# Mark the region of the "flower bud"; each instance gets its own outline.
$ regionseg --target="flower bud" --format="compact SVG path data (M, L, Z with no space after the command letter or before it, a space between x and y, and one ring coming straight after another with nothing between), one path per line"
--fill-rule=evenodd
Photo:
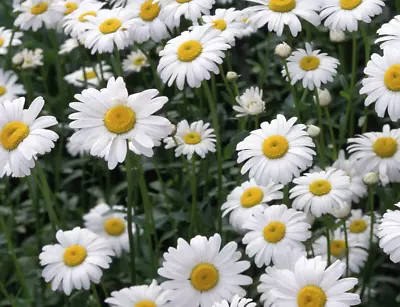
M275 50L275 54L280 57L285 59L289 57L292 51L291 47L287 44L284 42L276 46Z
M326 89L323 90L319 89L318 90L318 95L320 106L323 107L327 106L331 103L332 99L330 92ZM314 102L317 103L317 98L318 97L314 96Z
M364 184L369 185L374 185L379 183L380 181L379 174L374 172L370 172L363 176L363 180Z
M12 63L15 65L21 65L23 63L24 59L22 54L21 53L17 53L12 59Z
M314 125L310 125L306 126L308 127L307 131L310 136L314 138L315 137L317 137L320 133L320 128Z
M337 31L331 30L329 34L330 41L336 43L340 43L345 41L346 40L346 36L344 32L339 30L340 31Z
M346 217L350 215L351 209L351 204L344 202L345 203L340 203L339 206L335 207L334 206L331 213L335 218L339 218L341 219Z
M226 75L227 80L231 82L235 81L241 76L236 73L237 72L232 71L228 71Z

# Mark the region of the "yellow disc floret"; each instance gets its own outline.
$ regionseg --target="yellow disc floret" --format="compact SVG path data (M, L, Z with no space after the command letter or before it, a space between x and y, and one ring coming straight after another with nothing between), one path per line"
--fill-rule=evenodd
M277 243L283 239L285 235L286 231L286 226L282 223L278 221L273 221L275 222L270 222L264 229L263 231L264 239L270 243Z
M86 12L80 15L78 19L81 22L87 22L86 16L92 16L96 17L97 16L96 12L92 11L87 11L89 12Z
M345 240L333 240L330 244L330 251L333 256L337 258L341 258L345 256L346 247L346 243Z
M310 71L314 70L318 68L320 64L320 60L318 57L314 56L304 56L300 61L300 68L306 71Z
M4 39L0 37L0 46L1 48L4 44Z
M398 147L398 144L396 140L391 137L381 137L376 140L373 145L373 149L374 151L379 157L384 158L389 158L393 156L397 151Z
M178 49L177 54L178 59L183 62L189 62L193 61L198 57L201 55L203 49L202 44L198 41L194 40L190 40L183 43L182 43Z
M93 71L89 71L85 72L85 76L87 80L96 78L97 75L95 71L91 70Z
M213 25L212 27L221 31L223 31L227 28L227 24L226 24L225 20L221 19L218 19L213 21Z
M326 303L327 299L327 297L324 291L319 287L313 285L309 285L304 287L298 292L297 299L297 303L298 307L324 307Z
M385 72L384 77L384 83L387 88L392 91L400 91L400 64L394 64Z
M362 0L340 0L340 5L343 10L352 10L358 7L362 2Z
M26 123L14 121L16 122L11 122L7 124L1 129L0 134L0 142L3 148L9 151L15 150L19 145L29 134L29 127L25 124Z
M70 267L74 267L80 265L86 259L87 253L86 249L83 246L79 245L72 245L67 248L66 248L64 252L63 259L65 264Z
M157 307L157 305L152 301L147 300L143 300L138 302L133 306L136 307Z
M264 140L262 148L262 150L265 156L270 159L277 159L281 158L288 152L289 148L289 144L288 140L284 137L279 135L273 135Z
M355 233L360 233L364 232L367 228L367 223L363 219L359 219L351 222L349 228L350 232Z
M263 201L264 193L260 188L256 187L252 187L247 189L243 192L243 193L240 199L242 207L246 208L250 208L259 204Z
M160 12L160 8L159 4L155 2L153 4L153 0L148 0L141 5L139 16L145 21L152 21L158 16Z
M113 217L108 219L107 219L104 224L104 229L106 233L112 236L118 236L124 233L125 229L125 225L124 221L120 218L117 218Z
M105 125L108 130L113 133L117 134L121 134L126 133L133 129L136 122L136 115L134 111L129 107L120 105L112 108L107 111L104 120Z
M5 86L0 86L0 97L4 95L6 95L4 94L8 91L7 90Z
M270 0L269 3L269 9L271 9L273 11L283 13L291 11L296 7L296 0Z
M214 265L206 263L204 263L197 265L192 271L190 277L191 283L194 288L199 291L208 291L212 289L217 285L219 278L219 274L217 270Z
M78 4L74 2L68 2L65 4L66 12L65 10L64 15L68 15L70 14L78 8Z
M119 30L122 24L120 20L116 18L111 18L104 21L104 22L100 24L99 28L102 33L105 34L109 34L114 33Z
M201 137L199 133L195 132L188 132L190 133L186 133L183 138L185 143L190 145L194 145L200 143L201 141Z
M41 2L31 7L31 14L35 15L39 15L42 14L48 10L48 4L45 2Z
M328 194L331 190L332 187L330 182L327 180L322 179L320 180L316 180L312 182L309 186L309 191L313 194L317 196L322 196Z

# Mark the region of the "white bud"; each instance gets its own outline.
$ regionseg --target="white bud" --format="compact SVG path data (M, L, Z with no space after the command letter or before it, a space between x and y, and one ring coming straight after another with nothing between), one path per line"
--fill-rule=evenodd
M346 40L346 36L344 32L339 30L340 31L337 31L331 30L329 34L330 41L336 43L344 42Z
M344 202L345 203L340 203L337 207L333 207L331 214L336 218L340 218L341 219L346 217L350 215L351 209L351 204Z
M21 65L23 63L24 59L22 54L21 53L17 53L12 59L12 63L15 65Z
M331 103L332 99L330 92L326 89L323 90L319 89L318 90L318 96L320 104L320 106L324 107L329 105ZM317 103L317 98L318 97L314 96L314 102Z
M237 72L232 71L228 71L226 75L227 80L232 82L237 80L237 79L241 76L236 73Z
M363 180L364 184L369 185L373 185L378 184L380 180L379 175L379 174L374 172L370 172L363 176Z
M364 123L365 123L366 117L365 116L361 116L358 120L358 125L359 127L363 127Z
M43 49L39 48L36 48L34 51L35 54L43 54Z
M291 47L286 43L284 42L276 46L275 50L275 54L280 57L285 58L285 59L289 57L292 51Z
M314 125L310 125L306 126L308 127L307 131L310 136L314 138L315 137L317 137L320 133L320 128Z

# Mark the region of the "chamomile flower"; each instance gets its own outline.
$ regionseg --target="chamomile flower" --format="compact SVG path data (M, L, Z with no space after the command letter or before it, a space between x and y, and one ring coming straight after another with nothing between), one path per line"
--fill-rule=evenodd
M250 36L254 33L257 32L257 28L253 25L255 24L251 22L249 18L251 14L249 13L247 8L241 11L241 16L238 16L238 20L245 25L241 32L242 35L238 37L241 38Z
M233 227L236 230L240 232L244 232L243 224L247 221L252 218L253 213L255 210L267 208L270 203L275 200L279 200L283 198L283 192L282 194L283 185L273 183L271 180L266 186L258 185L254 179L250 179L234 189L228 196L226 201L221 208L223 212L222 216L224 217L230 213L229 222Z
M67 16L73 13L74 12L78 9L79 9L80 5L85 2L96 2L93 0L56 0L54 3L54 8L59 11L65 16Z
M296 84L300 79L302 82L302 86L312 91L315 88L321 88L322 84L326 84L333 81L337 73L337 68L339 64L338 60L324 53L320 53L320 50L313 50L312 45L306 42L306 49L298 49L292 53L292 54L287 60L289 74L292 85ZM283 76L288 79L286 69L282 69Z
M85 76L83 72L82 68L81 68L74 72L65 76L64 79L68 83L77 87L84 87L86 79L88 87L96 87L100 86L103 77L106 82L114 75L111 71L111 67L103 63L101 69L100 64L96 64L93 69L93 67L84 67Z
M236 97L236 100L239 106L233 106L233 109L238 113L235 117L241 117L249 115L259 115L265 111L265 102L263 99L263 91L257 87L251 87L244 92L240 97Z
M124 162L128 149L128 140L137 149L139 153L151 157L153 154L153 148L155 144L155 140L160 140L164 138L169 134L171 129L169 121L162 117L151 115L155 112L161 109L168 100L168 97L156 97L159 91L152 89L134 94L129 96L124 82L122 78L116 79L112 78L108 80L107 88L100 91L95 89L86 89L80 94L74 95L78 102L71 102L70 107L78 112L71 114L69 118L73 120L69 127L79 129L81 129L71 137L72 141L82 144L89 150L91 155L103 157L108 161L108 165L110 169L115 168L118 162Z
M380 29L377 30L377 34L378 33L380 37L374 42L377 43L381 43L379 48L384 49L389 48L396 49L400 48L400 34L397 29L400 27L400 15L397 15L388 23L383 24Z
M123 70L128 73L133 72L139 72L145 67L149 67L150 65L146 56L143 52L139 50L140 51L133 51L128 55L126 59L123 60Z
M67 39L62 45L61 43L60 49L58 53L61 55L67 54L69 53L76 48L79 47L79 43L77 39L71 38L69 39Z
M56 27L57 23L61 20L63 16L62 13L55 9L53 0L28 0L19 4L14 7L14 12L20 13L15 20L14 25L22 30L31 30L35 32L40 28L44 26L48 29L52 29Z
M236 150L239 151L237 163L241 163L247 160L240 172L244 174L249 171L249 177L254 179L260 184L265 185L271 180L277 183L281 183L285 184L293 180L291 178L300 176L300 172L311 166L315 153L312 147L316 147L306 131L306 125L300 124L295 124L298 118L294 117L287 120L283 115L279 115L269 123L265 122L261 124L261 129L251 131L250 136L246 137L242 142L238 143Z
M15 55L12 59L13 64L17 66L18 68L23 69L28 69L32 68L33 69L38 67L43 66L43 50L38 48L34 50L24 49L16 54Z
M102 269L108 269L112 260L110 256L114 256L114 252L107 241L88 230L77 227L72 230L66 231L59 230L56 234L57 244L44 246L39 257L41 266L44 267L42 275L46 282L52 282L51 286L52 290L62 289L66 295L70 295L73 289L82 289L89 290L91 282L95 283L99 283L102 276Z
M304 19L317 27L321 22L318 13L320 9L320 5L319 1L309 0L248 0L251 2L257 3L257 5L246 8L250 14L250 21L257 29L267 24L269 32L276 32L278 36L282 36L285 25L289 27L292 36L296 37L302 29L300 18Z
M293 183L297 185L290 190L290 199L294 198L292 206L296 209L304 211L306 213L310 213L317 217L319 217L324 214L332 213L334 208L339 208L341 203L348 202L352 196L352 192L348 187L350 182L350 178L344 171L332 168L330 168L326 171L308 173L301 177L293 179Z
M325 20L324 25L332 30L338 31L337 30L353 32L358 30L358 22L361 21L367 23L371 23L371 18L382 13L382 9L385 5L384 1L380 0L326 0L322 5L322 9L320 15L322 20Z
M4 27L0 27L0 55L4 55L8 53L8 48L10 45L13 46L18 46L22 44L21 37L22 39L23 33L21 32L15 32L13 37L12 30L8 29Z
M186 81L190 87L200 88L202 80L209 80L211 76L210 72L219 74L219 69L218 65L222 63L225 56L224 51L230 48L230 46L221 35L221 31L205 26L197 26L191 31L184 31L181 35L170 40L165 47L159 54L161 58L158 67L158 71L163 82L170 86L176 81L177 87L182 90Z
M169 280L164 282L161 286L167 291L166 295L166 299L170 301L170 306L177 307L208 307L224 299L231 301L234 295L244 296L246 292L241 286L252 284L252 280L250 277L240 274L250 267L249 261L238 261L241 256L241 252L237 250L237 243L231 242L226 245L220 250L221 246L221 238L218 233L208 239L202 236L197 236L191 239L189 244L183 238L178 239L178 244L177 248L170 247L167 253L164 253L164 261L162 267L158 271L159 275Z
M371 215L364 215L361 209L356 210L351 210L351 214L346 223L347 228L349 237L352 239L360 241L368 241L370 237L371 229ZM377 233L379 226L380 216L376 213L374 213L373 236L373 240L376 241L377 237Z
M275 305L280 307L287 306L297 306L301 307L310 306L326 307L331 306L338 306L345 307L357 305L361 303L359 295L350 292L358 282L357 278L340 278L345 271L346 265L338 260L327 268L327 262L318 257L309 260L302 256L295 264L294 271L282 270L276 276L276 283L277 287L273 293Z
M400 130L396 129L390 130L389 125L383 125L383 132L370 132L348 139L348 143L350 144L347 149L351 155L349 159L354 166L364 171L364 173L373 172L379 173L379 177L382 183L386 185L389 182L400 182L400 153L399 149L400 135Z
M10 71L4 71L0 68L0 104L4 102L5 101L11 101L25 94L25 91L23 85L17 83L18 78L16 74L14 72Z
M396 208L398 210L389 210L384 214L379 227L378 236L380 241L379 245L385 253L389 255L391 260L395 263L400 263L400 247L398 243L400 235L400 211ZM400 202L394 205L400 209Z
M8 164L14 177L22 177L31 175L31 170L35 165L35 161L38 155L42 155L51 151L54 147L54 143L58 138L58 134L46 128L57 125L57 120L52 116L46 116L38 117L44 106L44 101L42 97L37 97L30 105L28 109L24 109L25 98L21 98L11 101L6 101L0 104L0 171Z
M133 307L131 306L140 307L166 307L166 301L164 297L164 292L161 286L160 287L155 279L150 285L133 286L129 288L124 288L118 291L111 292L111 297L107 298L105 302L112 306L117 307Z
M239 297L241 296L235 295L232 300L232 302L230 302L226 300L224 300L220 303L216 303L211 307L255 307L256 305L257 304L253 302L252 299L243 298Z
M164 140L167 149L176 147L175 156L178 157L182 155L186 155L189 160L192 158L193 154L197 154L199 156L204 159L208 152L215 152L216 150L215 144L216 140L216 137L214 133L214 129L210 128L210 123L204 123L202 120L194 122L189 125L186 119L178 123L176 133L174 137L169 137Z

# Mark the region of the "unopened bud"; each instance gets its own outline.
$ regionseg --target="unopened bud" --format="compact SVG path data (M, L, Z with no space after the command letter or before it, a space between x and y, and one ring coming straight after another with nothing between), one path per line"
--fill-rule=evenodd
M340 203L339 206L335 207L334 206L331 213L335 218L339 218L341 219L346 217L350 215L351 209L351 204L344 202L345 203Z
M227 79L227 80L232 82L237 80L237 79L241 76L236 73L237 72L230 71L228 71L226 75Z
M310 125L306 126L308 127L307 131L310 136L314 138L315 137L317 137L320 133L320 128L314 125Z
M280 57L285 59L289 57L292 51L291 47L286 43L284 42L276 46L275 50L275 54Z
M340 43L345 41L346 40L346 36L344 32L339 30L340 31L337 31L331 30L329 34L330 41L336 43Z
M364 184L369 185L373 185L378 184L380 180L379 175L379 174L374 172L370 172L363 176L363 180Z
M332 101L332 98L330 92L326 89L323 90L319 89L317 90L318 94L318 95L320 106L324 107L329 105ZM317 103L317 101L318 101L316 96L314 96L314 102Z
M12 59L12 63L15 65L21 65L23 63L24 59L21 53L17 53Z

